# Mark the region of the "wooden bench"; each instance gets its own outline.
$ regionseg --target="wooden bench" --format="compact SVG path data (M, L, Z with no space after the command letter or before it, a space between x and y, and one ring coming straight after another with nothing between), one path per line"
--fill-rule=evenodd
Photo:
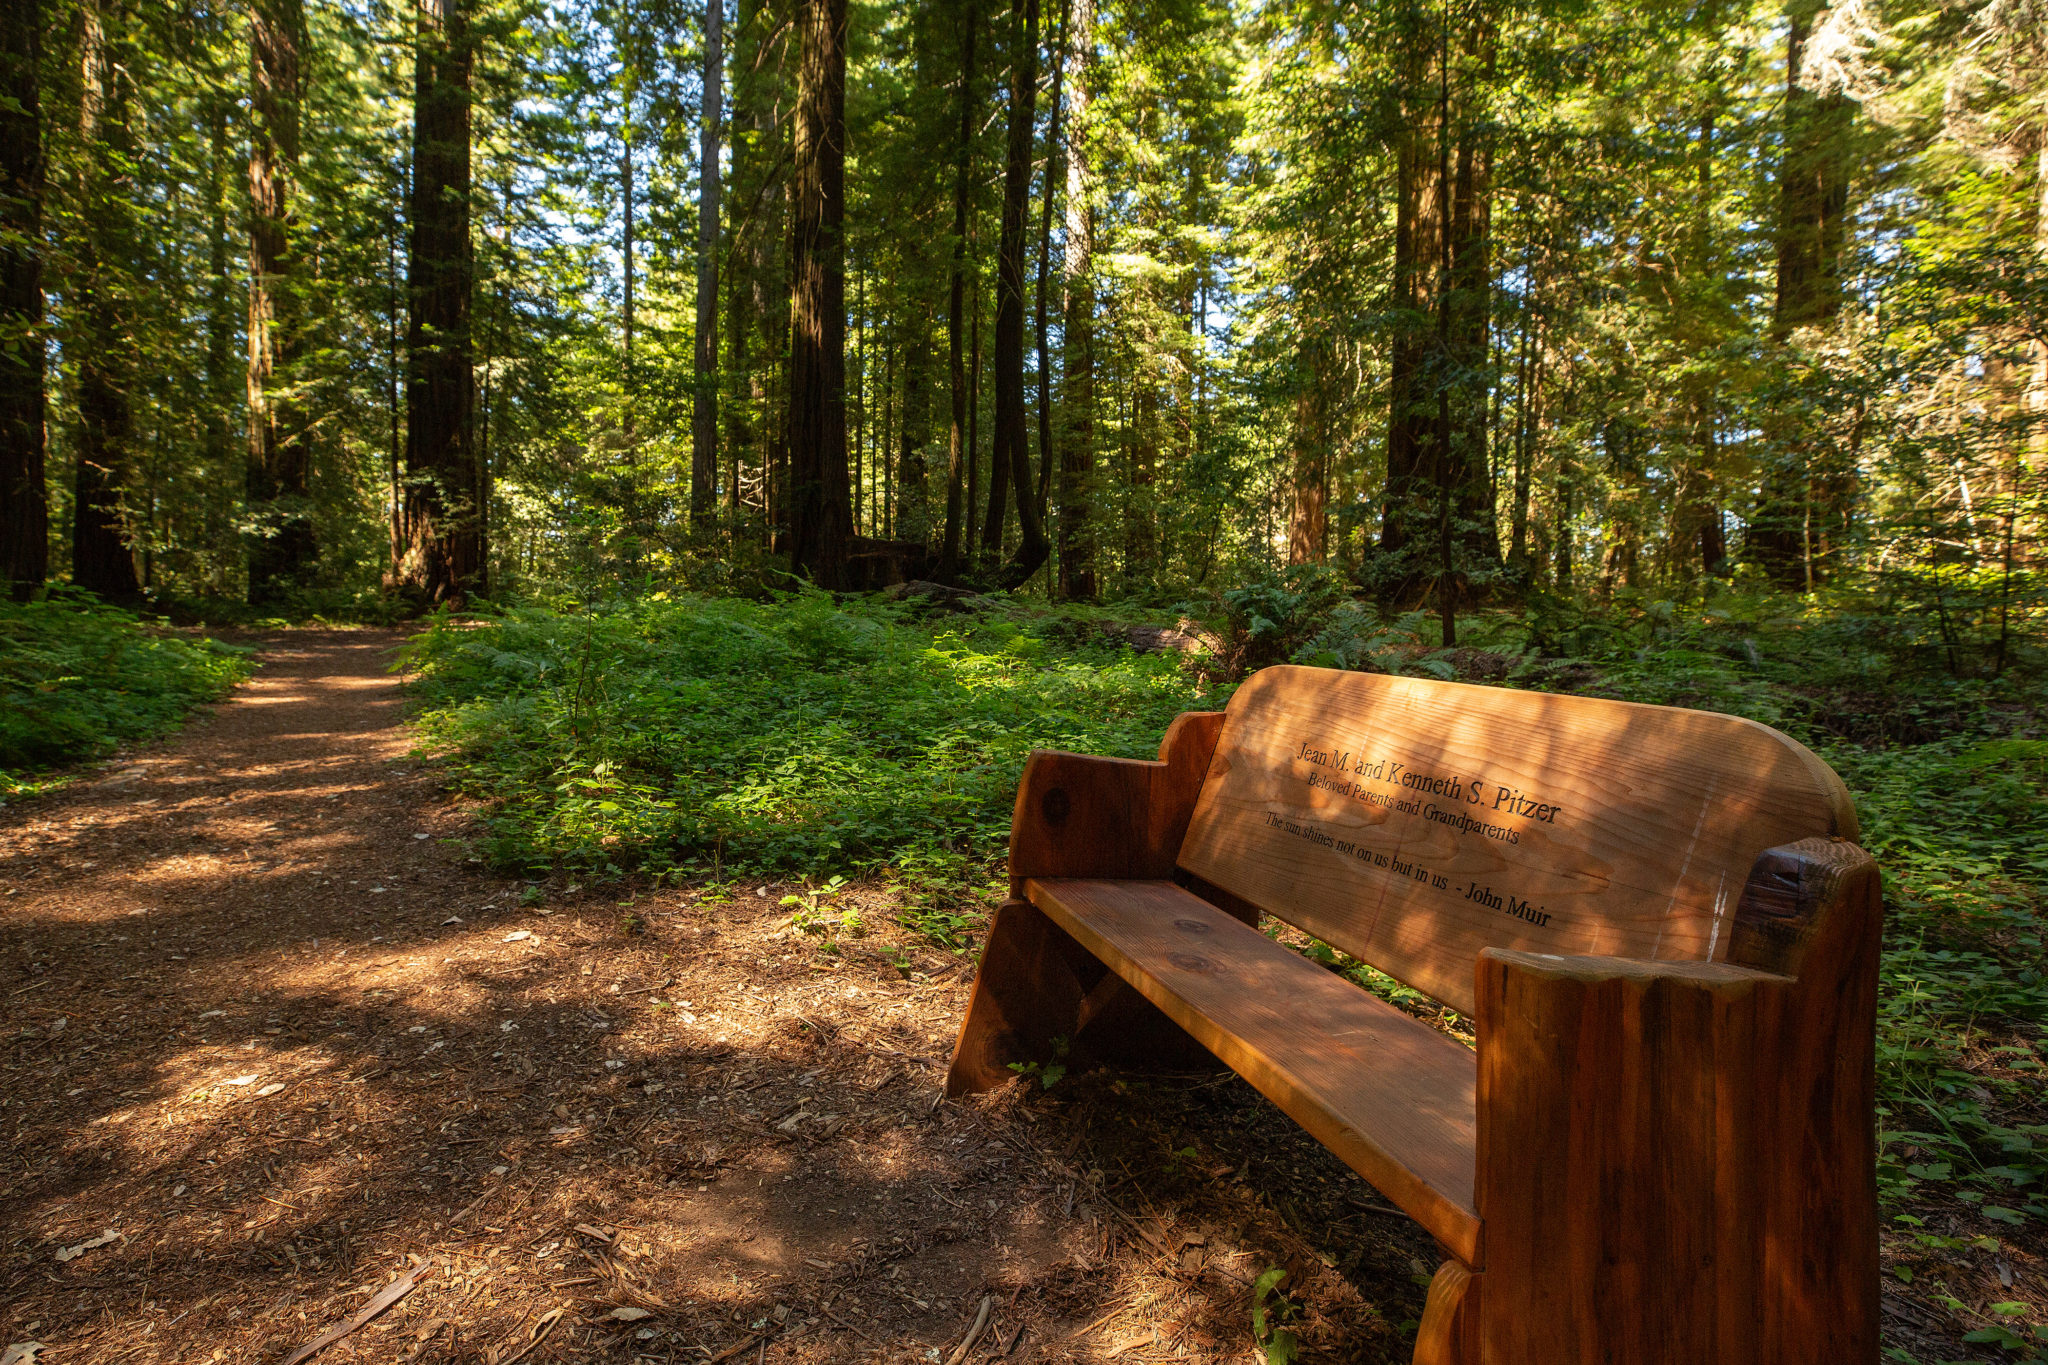
M1824 762L1776 730L1736 718L1671 708L1284 666L1249 678L1223 712L1181 715L1151 762L1038 751L1028 761L1014 811L1010 898L996 913L948 1078L950 1094L987 1090L1064 1047L1074 1062L1175 1065L1202 1047L1235 1070L1435 1237L1448 1256L1432 1282L1414 1356L1419 1365L1806 1365L1877 1360L1878 1284L1873 1069L1881 888L1845 788ZM1260 911L1285 920L1473 1019L1477 1053L1259 932Z

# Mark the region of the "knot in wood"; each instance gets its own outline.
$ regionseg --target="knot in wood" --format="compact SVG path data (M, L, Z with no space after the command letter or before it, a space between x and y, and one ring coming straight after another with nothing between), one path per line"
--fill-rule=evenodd
M1071 812L1071 800L1067 792L1062 788L1055 787L1046 791L1039 800L1041 817L1048 826L1058 827L1065 822Z
M1204 957L1197 954L1185 952L1175 952L1168 955L1168 961L1174 966L1183 970L1200 974L1222 974L1226 969Z
M1204 921L1188 918L1180 918L1173 921L1173 926L1184 932L1194 934L1207 934L1213 932L1213 927Z

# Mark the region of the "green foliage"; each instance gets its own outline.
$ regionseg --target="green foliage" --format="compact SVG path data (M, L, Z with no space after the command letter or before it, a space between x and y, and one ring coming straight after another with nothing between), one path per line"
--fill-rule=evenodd
M1252 1329L1255 1344L1262 1353L1268 1365L1292 1365L1300 1356L1300 1344L1297 1334L1284 1325L1299 1317L1299 1309L1280 1288L1289 1273L1284 1267L1272 1267L1262 1273L1253 1284Z
M148 625L131 613L66 593L24 604L0 603L0 794L28 788L27 772L103 755L122 742L149 738L176 728L195 705L221 696L250 671L246 650Z
M1430 649L1421 642L1437 629L1428 611L1409 611L1389 621L1378 607L1360 599L1341 573L1326 565L1303 564L1252 575L1241 585L1221 593L1227 635L1223 663L1239 674L1279 662L1367 671L1450 678L1454 673L1443 652Z
M1566 598L1534 602L1525 626L1531 647L1571 648L1574 658L1529 661L1522 672L1535 685L1572 685L1623 698L1740 714L1787 730L1815 747L1847 783L1859 812L1862 840L1884 870L1887 915L1879 1015L1880 1189L1903 1229L1922 1226L1915 1209L1931 1203L1959 1209L1990 1234L2048 1215L2048 1124L2036 1123L2048 1013L2048 743L2021 733L2041 726L2043 661L2037 617L2005 637L2003 669L1991 667L1998 645L1988 629L1969 652L1975 664L1959 669L1955 575L1893 575L1883 590L1807 597L1721 595L1700 606L1621 593L1606 612ZM1939 1253L1951 1239L1915 1231L1916 1246ZM1949 625L1933 604L1946 596Z
M1050 1059L1008 1063L1010 1069L1031 1080L1036 1081L1041 1090L1050 1091L1068 1074L1067 1060L1070 1054L1070 1042L1064 1035L1052 1039L1053 1055Z
M903 883L920 926L944 942L971 927L960 898L974 904L1005 851L1016 776L1032 747L1149 757L1175 713L1221 706L1228 690L1201 691L1172 656L1097 653L1085 663L1058 655L1046 641L1047 621L999 616L912 622L893 608L809 593L768 604L683 597L610 604L568 614L522 607L476 622L437 621L406 653L428 742L448 748L465 783L489 800L487 853L512 867L691 873L728 869L797 870L817 877L879 872Z

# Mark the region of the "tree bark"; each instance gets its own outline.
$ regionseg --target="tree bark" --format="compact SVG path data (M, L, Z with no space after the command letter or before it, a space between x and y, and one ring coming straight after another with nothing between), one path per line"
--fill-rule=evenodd
M230 420L235 406L237 380L246 393L246 365L239 375L233 373L232 346L238 327L247 330L247 302L233 300L228 265L234 247L228 206L232 176L228 131L230 93L220 90L209 99L208 238L204 380L206 399L203 442L204 467L217 477L231 468Z
M1798 329L1829 326L1839 312L1843 296L1840 268L1846 234L1853 107L1844 92L1816 90L1802 80L1801 68L1815 13L1809 5L1789 16L1783 148L1778 169L1778 221L1776 227L1776 287L1769 339L1784 346ZM1812 538L1815 503L1845 510L1853 491L1842 473L1829 470L1815 433L1792 417L1773 422L1760 494L1745 536L1745 550L1781 588L1811 588L1815 569Z
M1060 457L1059 596L1068 601L1093 601L1097 594L1091 506L1094 465L1093 411L1095 398L1093 243L1093 222L1089 198L1091 166L1086 141L1093 49L1094 0L1071 0L1067 42L1071 83L1065 140L1066 184L1064 260L1065 299Z
M1442 111L1437 96L1441 57L1433 34L1418 35L1406 58L1403 130L1396 151L1396 213L1392 293L1396 316L1389 361L1389 422L1386 449L1387 466L1380 547L1385 555L1413 555L1425 544L1433 499L1427 490L1426 462L1442 438L1436 429L1439 358L1435 354L1437 314L1445 288L1440 153ZM1404 562L1396 576L1406 582L1416 575Z
M1446 117L1452 117L1451 99L1457 98L1456 169L1451 188L1448 294L1443 301L1447 322L1451 425L1445 436L1450 443L1451 496L1456 518L1454 537L1461 575L1490 572L1502 563L1489 460L1488 392L1492 387L1490 358L1493 130L1478 99L1495 77L1496 48L1494 24L1482 12L1464 38L1464 54L1476 92L1446 91Z
M120 500L135 456L130 388L138 367L129 287L116 257L132 244L132 194L125 175L133 150L128 118L126 63L116 56L126 16L117 3L103 10L97 0L87 0L81 8L81 203L86 221L74 251L76 274L71 290L76 301L78 421L71 574L76 585L113 601L135 600L141 594Z
M300 348L302 311L297 292L293 215L300 150L300 114L306 29L300 0L249 0L248 24L250 86L249 191L249 281L247 338L247 497L256 532L248 554L249 600L256 605L274 602L306 582L318 555L315 528L309 501L310 454L304 420L290 392Z
M471 326L473 271L470 233L472 40L464 0L418 0L409 289L407 431L399 561L394 576L402 591L420 603L457 605L488 593L484 477L476 456L473 410L474 377Z
M895 472L896 500L891 525L894 538L928 544L931 536L930 517L927 508L924 439L927 428L923 382L927 339L921 327L917 329L902 359L901 395L897 439L899 452Z
M624 400L621 428L628 463L636 462L636 434L635 429L637 386L635 346L637 265L636 220L637 215L631 85L628 81L621 135L620 178L622 220L621 245L622 282L621 335L622 388ZM628 493L629 499L637 500L637 494Z
M1454 519L1454 572L1493 566L1501 559L1495 518L1487 490L1485 371L1490 303L1491 134L1470 92L1454 89L1446 40L1433 16L1416 16L1414 41L1405 59L1404 133L1397 148L1397 198L1393 294L1398 319L1391 349L1387 474L1380 549L1393 557L1394 595L1409 596L1423 573L1446 569L1436 563L1446 512ZM1494 64L1493 25L1481 16L1460 38L1460 53L1483 77Z
M966 484L966 545L970 558L976 541L977 519L979 514L980 462L979 428L982 363L982 338L983 292L976 281L973 295L967 382L967 398L968 404L966 450L967 469Z
M1053 66L1049 95L1048 127L1045 142L1044 192L1038 238L1036 273L1035 324L1039 461L1036 500L1042 519L1048 514L1051 474L1058 462L1054 438L1052 383L1049 348L1049 285L1051 240L1060 156L1060 133L1066 33L1071 14L1072 0L1063 0L1057 34L1051 47Z
M1320 399L1323 359L1318 353L1321 348L1305 343L1294 425L1294 456L1292 474L1293 505L1289 523L1289 564L1324 563L1327 551L1329 484L1328 446Z
M45 176L40 101L41 0L14 0L0 9L0 93L11 103L0 103L0 573L17 601L38 592L47 577L48 513L45 474L46 353L42 275L42 210Z
M802 47L797 101L792 192L792 315L788 431L790 471L790 554L793 567L820 587L835 590L843 588L850 523L845 414L844 199L844 130L847 0L797 0Z
M718 259L721 184L719 162L723 62L721 48L722 0L705 0L704 19L703 101L700 149L699 233L696 317L696 390L693 407L691 505L693 526L701 533L710 531L715 521L717 472L718 376L717 304L719 284Z
M1004 194L998 252L998 298L995 325L995 404L992 490L1008 483L1018 515L1020 534L1015 554L995 575L998 587L1013 589L1028 581L1047 560L1051 549L1045 535L1031 466L1028 415L1024 398L1025 320L1024 258L1036 103L1039 0L1013 0L1013 52ZM1001 550L1001 503L991 500L993 539L985 542L995 554Z
M963 566L963 534L971 544L971 534L963 524L972 451L968 444L968 384L964 356L965 302L969 213L971 204L971 173L976 52L980 22L979 0L965 0L961 7L961 69L955 151L953 252L948 294L948 347L951 417L945 518L938 576L949 583L958 577Z

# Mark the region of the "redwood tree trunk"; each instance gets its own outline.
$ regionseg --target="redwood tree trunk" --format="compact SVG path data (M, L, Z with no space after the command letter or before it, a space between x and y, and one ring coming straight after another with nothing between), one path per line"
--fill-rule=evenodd
M971 171L976 50L980 18L978 0L964 0L961 17L961 46L962 56L955 163L953 254L948 296L949 380L951 418L945 518L938 574L942 580L953 581L963 568L963 534L972 540L964 525L972 451L968 443L969 394L965 360L965 305L968 223L971 199Z
M1449 369L1443 380L1451 386L1448 477L1455 482L1449 492L1456 519L1454 535L1461 576L1497 568L1502 561L1489 456L1492 168L1495 136L1476 100L1452 89L1446 102L1446 117L1457 107L1456 158L1449 228L1448 294L1444 300ZM1481 13L1463 44L1473 85L1484 91L1495 75L1495 36L1492 22Z
M1049 285L1051 238L1061 140L1062 86L1065 67L1065 38L1071 10L1071 0L1065 0L1057 35L1051 47L1053 69L1049 92L1048 127L1045 142L1044 192L1038 234L1034 314L1037 378L1037 416L1039 440L1039 464L1036 497L1041 519L1048 513L1051 474L1057 462L1052 411L1053 401L1049 339Z
M48 515L45 479L45 351L41 265L41 210L45 179L39 98L41 0L15 0L0 9L0 94L12 103L0 103L0 574L18 600L38 591L47 576Z
M82 7L80 134L86 223L74 250L76 273L72 288L79 324L75 335L78 394L77 466L75 471L72 575L74 584L112 600L133 600L141 595L133 555L127 541L120 499L133 461L134 429L129 389L138 366L127 279L114 261L132 240L131 192L125 177L133 150L127 118L126 67L113 52L120 44L123 11L88 0Z
M717 475L718 375L717 301L720 198L719 142L723 100L721 34L723 0L706 0L704 14L703 106L700 151L699 250L697 276L696 331L696 391L693 404L691 509L693 526L702 533L710 530L715 520Z
M798 0L798 23L802 44L795 126L791 237L792 311L788 429L790 477L790 554L793 567L823 589L843 588L850 526L845 410L844 201L844 105L848 0Z
M394 574L401 589L420 602L457 604L488 592L484 482L476 452L472 415L474 383L471 333L472 257L469 209L472 41L463 0L420 0L418 11L409 276L410 300L405 484L401 513L400 561Z
M1009 590L1022 585L1042 566L1050 555L1031 469L1028 411L1024 401L1025 299L1025 245L1036 103L1039 0L1013 0L1013 53L1004 190L998 253L998 292L994 343L995 395L992 490L1007 484L1018 515L1020 535L1014 555L995 575L998 585ZM1000 492L992 493L990 524L985 529L985 543L992 552L1000 550L1002 523Z
M1396 155L1396 216L1392 289L1396 317L1390 352L1387 463L1380 547L1387 556L1402 556L1395 573L1405 583L1418 572L1407 560L1423 555L1431 542L1436 499L1428 478L1430 459L1442 440L1436 388L1443 367L1437 351L1437 313L1446 290L1440 140L1443 135L1438 83L1442 79L1440 55L1433 34L1420 35L1407 59L1404 131Z
M1090 163L1085 138L1092 66L1094 0L1073 0L1068 26L1068 67L1071 72L1065 138L1066 181L1064 269L1066 291L1060 443L1059 595L1066 600L1092 601L1097 593L1090 508L1094 468L1093 412L1095 380L1094 340L1093 223L1089 201Z
M1327 551L1329 482L1328 449L1319 390L1323 358L1316 353L1321 349L1311 344L1304 346L1301 384L1296 403L1292 481L1293 506L1289 522L1289 564L1324 563Z
M1815 13L1809 8L1792 15L1787 37L1787 85L1783 110L1784 146L1778 170L1778 218L1776 238L1776 288L1770 334L1773 342L1784 343L1800 328L1826 326L1835 319L1842 301L1840 266L1845 240L1850 165L1848 145L1854 110L1843 91L1818 91L1802 83L1801 64ZM1746 550L1781 587L1811 587L1815 560L1812 527L1831 523L1835 503L1847 504L1850 490L1827 469L1814 435L1789 420L1766 432L1770 447L1759 497L1745 537Z
M1380 549L1392 556L1390 585L1397 596L1411 595L1423 576L1497 566L1500 556L1487 457L1487 384L1492 133L1468 86L1484 86L1495 60L1493 26L1482 16L1458 38L1459 56L1476 77L1447 68L1444 38L1433 22L1422 23L1406 62L1405 134L1398 149L1394 298L1398 319L1391 349L1387 477ZM1446 534L1452 541L1451 565L1441 563Z
M250 80L249 207L249 283L247 337L247 496L256 531L249 555L249 601L260 604L275 601L287 590L303 583L317 556L314 524L308 504L310 461L306 431L295 402L278 387L289 384L300 343L299 308L293 280L292 212L300 147L301 55L306 36L300 0L251 0L248 19Z

